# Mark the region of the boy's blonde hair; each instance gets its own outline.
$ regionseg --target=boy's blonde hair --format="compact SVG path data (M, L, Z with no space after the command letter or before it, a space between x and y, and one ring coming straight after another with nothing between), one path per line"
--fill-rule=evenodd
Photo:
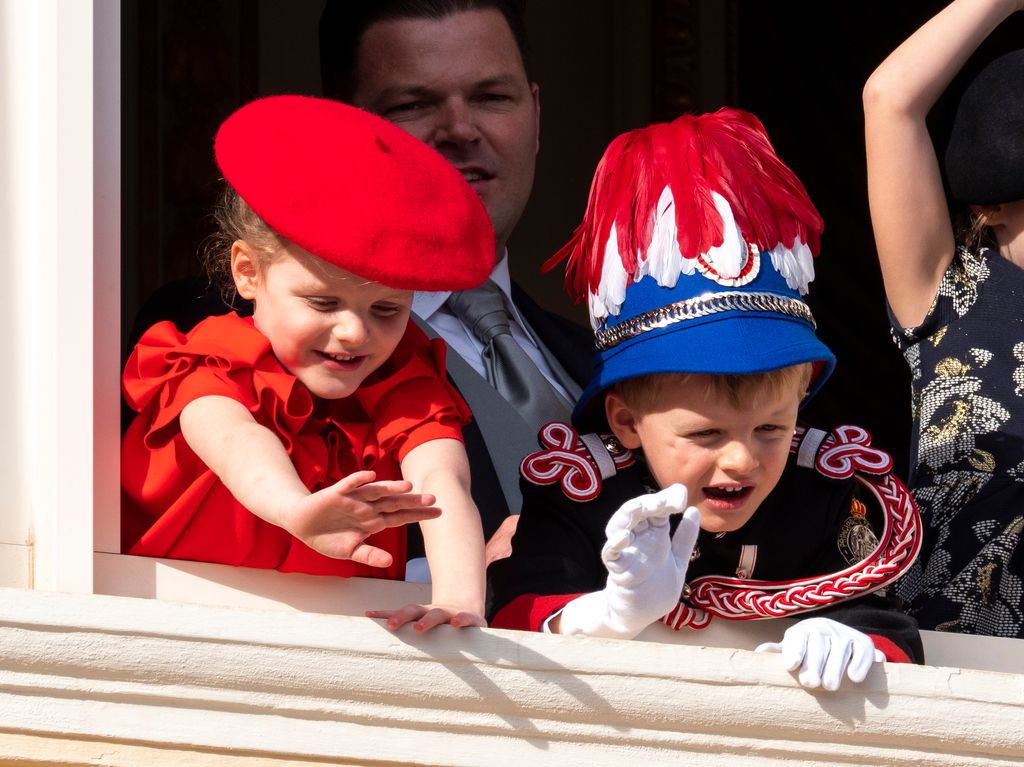
M706 374L708 384L705 393L705 399L724 396L736 407L762 396L775 396L787 390L796 390L802 394L807 390L813 371L813 363L808 362L760 373L742 374ZM649 412L655 405L661 392L671 386L682 386L696 373L654 373L626 379L615 384L612 389L629 408L641 412Z

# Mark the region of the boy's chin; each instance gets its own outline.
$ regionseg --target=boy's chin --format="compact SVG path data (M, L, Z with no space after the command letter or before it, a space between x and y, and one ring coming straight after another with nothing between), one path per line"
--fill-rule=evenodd
M701 508L701 529L706 532L715 534L732 532L739 529L745 525L754 514L750 512L729 512L724 514Z

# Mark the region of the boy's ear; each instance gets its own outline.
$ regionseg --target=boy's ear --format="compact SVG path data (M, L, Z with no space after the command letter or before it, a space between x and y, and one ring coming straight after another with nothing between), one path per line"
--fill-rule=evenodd
M259 265L250 244L243 240L235 240L231 247L231 269L237 292L243 299L254 300L260 275Z
M625 403L620 396L613 392L609 392L605 397L605 410L608 423L616 437L623 446L629 449L640 449L641 444L637 428L637 413Z

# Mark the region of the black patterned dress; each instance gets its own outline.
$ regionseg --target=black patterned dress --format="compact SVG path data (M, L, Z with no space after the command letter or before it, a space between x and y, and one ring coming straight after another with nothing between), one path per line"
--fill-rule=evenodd
M1024 393L1024 270L989 249L973 255L960 247L945 274L927 318L918 328L902 329L890 313L894 338L911 368L913 427L910 486L923 516L926 530L923 553L897 588L923 629L1024 638Z

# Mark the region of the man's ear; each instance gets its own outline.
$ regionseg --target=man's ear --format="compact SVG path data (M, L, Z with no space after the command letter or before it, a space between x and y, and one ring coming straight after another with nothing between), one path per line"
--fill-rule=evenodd
M605 408L607 420L611 429L621 444L628 449L637 449L641 447L641 443L638 432L637 423L638 417L635 411L626 404L619 395L614 392L608 392L605 397Z
M256 255L250 245L245 240L235 240L231 247L231 271L238 294L244 299L253 300L256 294L256 290L260 277L260 270Z

